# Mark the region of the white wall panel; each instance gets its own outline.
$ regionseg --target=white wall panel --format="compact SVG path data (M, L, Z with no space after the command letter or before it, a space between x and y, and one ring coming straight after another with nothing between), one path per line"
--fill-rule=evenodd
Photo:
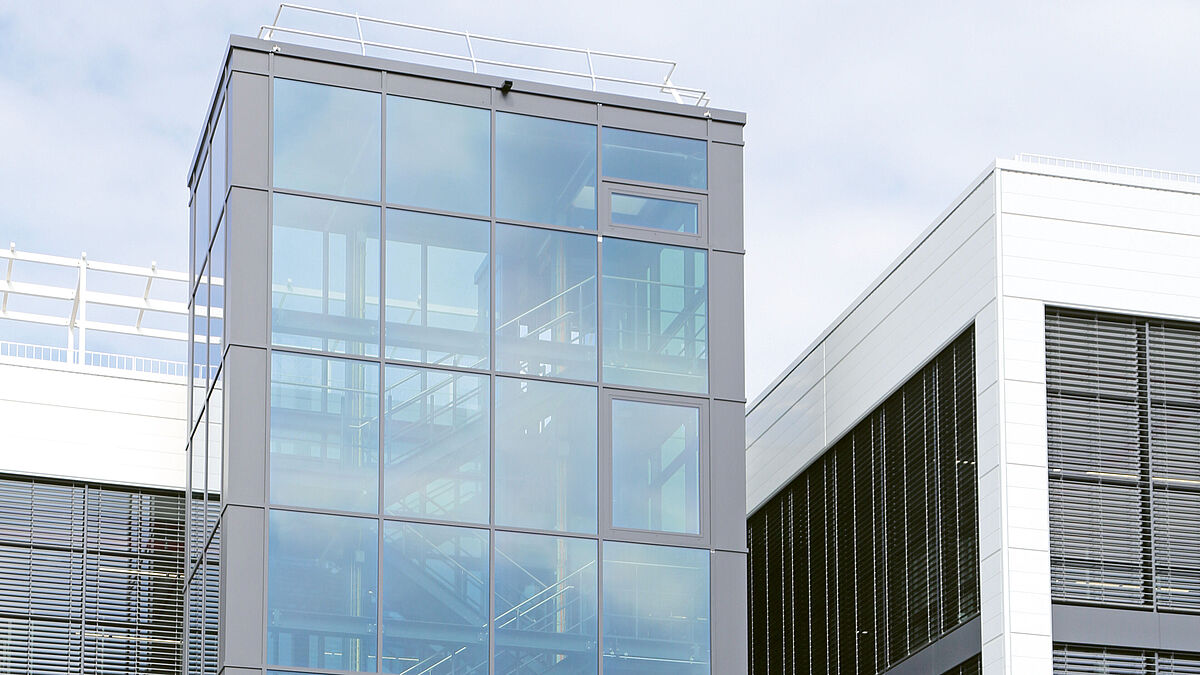
M146 379L99 368L76 371L14 359L0 363L0 471L183 489L185 484L186 385L181 381Z

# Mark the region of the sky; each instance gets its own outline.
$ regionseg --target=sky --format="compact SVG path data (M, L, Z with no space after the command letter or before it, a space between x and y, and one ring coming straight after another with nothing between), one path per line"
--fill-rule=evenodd
M1195 77L1200 4L1194 0L1008 0L1004 2L854 1L706 2L517 0L491 1L308 0L305 4L484 34L678 60L676 84L709 90L713 106L747 112L745 172L747 395L752 399L806 348L994 159L1024 152L1189 172L1200 172L1200 78ZM133 264L187 269L187 173L228 34L253 35L274 16L277 3L254 0L0 2L0 244L14 243L22 250Z

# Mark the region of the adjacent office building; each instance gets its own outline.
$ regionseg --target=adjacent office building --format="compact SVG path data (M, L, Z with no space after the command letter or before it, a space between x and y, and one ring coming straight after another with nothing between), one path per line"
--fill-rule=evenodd
M193 306L220 309L194 312L190 419L189 591L187 672L252 673L737 673L746 671L741 136L744 115L710 108L517 80L262 39L231 37L192 170ZM204 588L216 580L220 602L205 603Z
M754 673L1200 673L1200 266L1200 177L1023 155L1015 161L997 161L805 352L749 407L746 437L750 560L750 670Z

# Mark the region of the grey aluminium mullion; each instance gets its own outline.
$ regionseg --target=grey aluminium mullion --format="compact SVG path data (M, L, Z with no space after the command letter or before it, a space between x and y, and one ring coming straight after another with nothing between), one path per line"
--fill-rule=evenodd
M266 357L267 377L262 385L266 390L266 402L263 443L261 449L264 455L264 469L262 494L264 498L263 518L262 567L259 572L262 588L261 605L264 617L268 617L269 557L271 463L270 438L271 407L270 403L271 381L273 366L273 343L271 327L273 263L274 179L274 106L275 54L268 54L267 139L269 157L266 163L268 196L266 232L267 237L266 276L267 289L266 300L268 304L263 313L267 343ZM267 619L262 625L253 628L259 631L261 640L260 663L265 666L268 662Z
M489 389L489 515L488 519L489 537L488 614L487 618L488 634L488 675L495 673L496 627L494 621L496 610L495 602L496 550L497 545L495 523L496 485L496 377L494 373L497 369L496 356L496 292L498 268L495 257L496 247L496 123L497 112L496 99L497 91L493 86L489 91L489 217L489 249L488 253L489 305L488 331L489 339L488 385Z
M386 178L387 156L387 73L380 71L381 83L380 106L381 113L380 138L381 150L380 159L379 254L379 264L378 311L379 327L377 417L378 421L377 470L377 504L376 619L376 671L383 672L383 626L382 619L384 599L383 593L384 555L384 531L385 523L382 518L385 505L385 452L386 370L386 283L387 209L383 206L387 200L387 182Z
M594 204L593 213L596 219L595 311L596 315L596 369L598 438L597 449L597 565L597 674L603 675L604 635L604 590L603 539L611 528L612 514L611 483L611 404L604 389L603 290L602 266L604 225L600 219L603 118L601 112L602 104L597 104L596 124L594 128L596 145L594 175L596 188L593 192Z

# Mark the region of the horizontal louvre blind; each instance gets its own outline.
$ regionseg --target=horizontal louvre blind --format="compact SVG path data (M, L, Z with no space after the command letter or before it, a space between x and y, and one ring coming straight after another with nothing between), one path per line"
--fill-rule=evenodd
M184 557L182 495L79 483L59 483L0 476L0 656L2 672L55 673L69 672L102 675L180 672Z
M864 675L882 672L978 614L978 543L973 329L967 331L748 519L751 662L753 673L849 673Z
M1051 535L1052 585L1056 600L1200 612L1200 325L1048 308L1046 316L1047 392Z
M1160 652L1149 650L1126 650L1093 646L1055 644L1053 655L1055 675L1095 674L1114 675L1143 675L1147 674L1170 675L1200 675L1200 653Z

